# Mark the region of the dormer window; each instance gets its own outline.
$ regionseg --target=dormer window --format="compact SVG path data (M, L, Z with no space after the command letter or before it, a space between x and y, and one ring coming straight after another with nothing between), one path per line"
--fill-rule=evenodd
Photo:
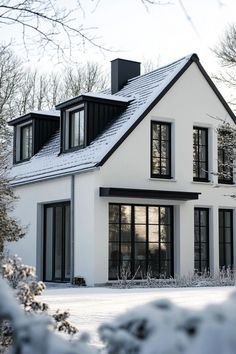
M20 128L20 159L21 161L26 160L31 158L32 154L32 124L28 124L21 127Z
M69 139L69 143L68 145L69 149L75 148L78 147L83 147L84 145L85 136L84 127L85 126L84 121L84 109L79 109L81 110L74 111L69 113Z

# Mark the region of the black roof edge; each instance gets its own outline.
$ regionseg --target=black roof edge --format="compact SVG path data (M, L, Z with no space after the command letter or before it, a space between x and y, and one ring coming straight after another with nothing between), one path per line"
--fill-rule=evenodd
M102 197L114 197L137 198L158 199L179 200L183 201L192 200L196 200L199 198L200 192L194 192L163 190L136 189L128 188L122 188L104 187L100 187L99 190L99 196Z
M51 115L38 113L34 112L31 112L24 115L13 119L8 122L8 125L11 126L18 125L16 124L22 123L28 120L36 118L40 118L54 120L59 120L60 118L60 116Z
M236 118L234 114L223 97L218 90L213 82L200 63L199 56L195 53L191 55L188 61L183 67L171 81L156 98L149 106L129 129L125 133L117 142L112 148L103 158L100 162L96 164L97 167L102 166L114 152L128 136L144 118L151 110L165 95L172 87L194 61L203 75L223 105L235 123L236 123Z
M109 99L98 97L87 96L82 94L83 95L78 96L58 104L58 105L55 106L56 110L67 109L72 107L76 104L90 101L88 102L102 103L114 105L119 106L127 107L127 106L133 99L134 98L130 98L130 100L126 102L125 101L121 101L119 100L119 96L116 96L114 94L114 99Z

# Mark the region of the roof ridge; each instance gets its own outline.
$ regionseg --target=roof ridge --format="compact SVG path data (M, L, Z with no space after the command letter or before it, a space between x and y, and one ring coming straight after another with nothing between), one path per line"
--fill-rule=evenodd
M173 65L186 59L186 63L189 60L194 59L198 59L198 58L197 54L193 53L192 53L170 63L157 68L141 75L137 76L134 77L128 80L127 83L132 82L132 81L138 79L136 78L141 78L145 76L147 76L157 71L159 71L163 69L165 69Z

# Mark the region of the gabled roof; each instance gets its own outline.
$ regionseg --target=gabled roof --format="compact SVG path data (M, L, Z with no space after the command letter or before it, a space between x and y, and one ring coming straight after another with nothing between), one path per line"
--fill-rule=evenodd
M103 133L99 136L88 146L82 149L62 154L59 154L60 140L59 132L55 134L47 144L35 155L27 162L16 165L12 168L11 174L14 178L13 185L23 184L59 176L67 175L94 168L102 165L146 115L161 99L194 61L197 65L217 96L231 117L236 123L235 116L201 65L196 54L192 54L166 66L157 69L149 73L134 78L128 81L126 85L118 92L112 96L116 101L130 102L125 111L118 116L107 128ZM111 99L110 92L107 92L107 99ZM102 93L103 99L106 94Z

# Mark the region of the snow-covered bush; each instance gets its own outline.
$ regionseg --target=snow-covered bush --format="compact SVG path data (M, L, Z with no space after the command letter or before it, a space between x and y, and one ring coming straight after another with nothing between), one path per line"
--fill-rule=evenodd
M229 300L223 304L215 305L211 305L202 310L195 311L178 307L167 300L159 300L132 310L120 316L110 324L105 324L100 327L100 334L102 339L106 344L107 354L197 354L236 354L236 293L234 293Z
M49 309L47 304L38 300L36 296L41 294L45 288L45 284L41 281L37 281L34 268L23 264L20 258L16 256L10 257L6 256L2 256L0 260L0 273L8 282L12 289L13 288L17 298L22 306L26 313L40 313L38 314L48 313ZM58 310L50 315L53 319L52 324L55 329L66 333L72 335L78 332L77 328L68 321L70 314L67 312ZM8 347L12 342L12 328L8 321L4 321L0 326L0 354L1 352L1 347L4 348Z
M10 288L0 275L0 322L9 319L14 336L12 346L8 352L10 354L94 354L97 352L87 345L85 341L68 341L58 335L53 331L50 328L52 324L52 319L46 314L42 315L30 313L26 313L17 303Z
M149 272L142 280L135 279L135 277L129 280L129 276L127 272L121 273L121 277L115 282L112 285L113 287L118 288L148 287L152 288L181 287L202 287L225 286L231 286L235 285L235 273L232 269L223 267L218 273L212 274L209 271L205 271L201 274L195 272L195 273L184 276L167 277L163 274L159 279L152 277Z

